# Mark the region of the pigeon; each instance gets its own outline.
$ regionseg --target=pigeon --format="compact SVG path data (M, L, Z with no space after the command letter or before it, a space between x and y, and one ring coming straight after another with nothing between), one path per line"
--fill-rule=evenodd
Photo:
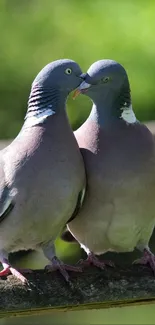
M105 253L109 251L118 252L131 252L136 248L143 253L142 257L134 263L148 264L155 273L155 257L149 247L149 240L152 234L155 223L155 202L154 198L155 182L155 148L153 136L146 126L138 121L132 107L130 85L127 73L122 65L112 60L99 60L91 65L87 72L85 79L77 89L74 94L74 98L80 93L89 97L93 104L89 117L79 129L74 132L83 157L85 165L87 182L87 187L85 197L82 208L74 219L66 225L68 229L87 254L87 258L84 262L88 265L92 264L100 268L104 269L106 265L114 265L111 261L100 260L97 256ZM63 236L67 238L67 233Z
M18 135L9 146L0 151L0 261L3 267L0 276L7 275L11 272L15 277L26 283L26 277L17 269L13 268L8 259L8 253L13 252L31 249L42 250L50 263L47 267L47 271L59 270L68 282L69 276L67 270L77 271L79 268L63 264L56 256L54 242L59 233L69 219L73 219L74 213L81 206L85 189L85 170L82 156L67 117L66 110L66 101L69 93L73 90L78 87L83 79L83 75L81 69L77 63L68 59L60 59L52 62L45 66L38 74L33 82L28 102L28 107L23 126Z

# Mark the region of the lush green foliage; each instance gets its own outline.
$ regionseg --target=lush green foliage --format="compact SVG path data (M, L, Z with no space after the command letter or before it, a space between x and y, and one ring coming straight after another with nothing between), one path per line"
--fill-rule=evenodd
M6 138L13 137L17 134L21 126L26 109L26 105L31 83L36 75L42 67L51 61L60 58L71 58L78 62L85 72L90 64L99 59L104 58L109 58L114 59L123 64L128 71L131 83L133 103L136 112L139 119L146 120L155 118L155 93L154 89L155 75L155 43L154 39L155 21L154 17L155 7L155 1L131 0L57 0L0 0L0 40L1 44L0 57L0 99L1 103L0 116L0 137ZM68 104L69 115L74 129L85 119L88 114L91 104L87 97L81 96L74 103L70 97Z

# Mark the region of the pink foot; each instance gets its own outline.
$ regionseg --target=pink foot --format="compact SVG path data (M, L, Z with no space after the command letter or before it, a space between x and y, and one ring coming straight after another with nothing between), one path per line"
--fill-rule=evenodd
M10 270L9 265L7 268L7 266L3 268L4 269L0 271L0 277L3 276L10 274Z
M27 279L17 270L14 268L10 266L6 267L0 272L0 277L2 276L9 275L10 273L18 279L24 284L27 283Z
M18 279L24 284L28 283L27 279L21 274L21 272L25 273L29 273L33 272L29 269L24 269L18 270L14 268L7 263L5 262L6 263L2 263L3 267L3 269L4 270L0 271L0 277L9 275L10 273L15 277Z
M153 254L152 253L152 252L146 249L144 249L144 252L142 257L141 258L134 261L133 264L139 264L144 265L149 264L149 265L152 270L155 276L155 255Z
M10 267L10 271L12 275L18 279L24 284L28 283L27 279L20 273L17 269Z
M51 264L46 266L45 269L46 270L49 272L56 271L58 270L60 272L67 282L69 282L69 275L67 271L78 272L82 272L82 269L80 267L68 265L67 264L63 264L58 258L54 257L51 262L53 263Z
M106 265L113 267L115 266L113 262L112 261L108 261L104 260L105 261L100 261L93 253L89 253L87 259L85 260L81 260L77 263L85 267L87 267L91 265L91 264L103 270L104 270Z

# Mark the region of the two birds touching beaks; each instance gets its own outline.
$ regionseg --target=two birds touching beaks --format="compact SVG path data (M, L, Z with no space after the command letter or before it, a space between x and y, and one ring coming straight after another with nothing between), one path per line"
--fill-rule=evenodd
M155 258L149 248L149 241L155 225L155 145L153 136L146 126L137 120L132 107L129 79L125 70L120 64L112 60L101 60L92 64L86 73L82 73L81 69L76 62L66 59L61 59L53 62L44 67L33 82L29 98L27 111L22 129L18 135L11 144L0 152L0 261L3 267L0 276L6 275L10 272L25 284L27 280L23 273L30 270L18 270L9 265L8 254L15 251L33 249L42 251L50 262L46 267L47 271L59 270L66 280L70 279L67 271L81 271L81 265L77 266L65 265L56 256L54 244L55 240L65 225L87 254L87 261L82 261L83 265L91 263L104 270L105 264L114 265L109 261L100 261L96 256L110 251L119 252L127 252L132 251L136 248L143 252L142 258L136 262L149 265L155 273ZM93 103L90 115L81 127L73 133L67 117L66 108L66 101L69 93L75 90L74 97L81 93L89 97Z

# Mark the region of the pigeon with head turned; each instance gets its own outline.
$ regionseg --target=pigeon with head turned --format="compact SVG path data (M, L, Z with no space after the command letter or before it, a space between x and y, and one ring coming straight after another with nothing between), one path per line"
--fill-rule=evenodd
M36 249L42 249L46 257L51 263L48 269L58 269L68 281L68 274L66 270L76 270L74 267L65 265L56 257L54 246L54 241L63 227L80 205L82 200L85 187L85 174L83 160L81 155L66 114L66 101L69 93L77 87L83 79L81 70L78 64L71 60L67 59L62 59L50 63L42 69L33 82L28 103L28 108L23 126L19 134L11 144L0 152L0 251L0 261L3 266L0 276L6 275L10 272L23 282L27 279L17 270L12 267L8 260L8 253L20 250Z
M149 263L151 268L155 271L155 257L149 249L149 242L155 223L155 202L154 198L155 182L155 149L153 137L147 127L138 121L132 108L129 80L125 69L118 63L112 60L101 60L91 65L87 72L85 79L77 89L74 98L79 92L91 98L93 104L92 109L88 118L85 122L75 133L75 135L83 156L85 164L87 179L87 189L85 199L82 208L74 220L68 223L68 229L85 250L88 255L87 263L91 263L104 269L105 261L99 261L95 255L99 255L108 251L121 252L129 252L137 248L145 254L138 262L145 264Z

